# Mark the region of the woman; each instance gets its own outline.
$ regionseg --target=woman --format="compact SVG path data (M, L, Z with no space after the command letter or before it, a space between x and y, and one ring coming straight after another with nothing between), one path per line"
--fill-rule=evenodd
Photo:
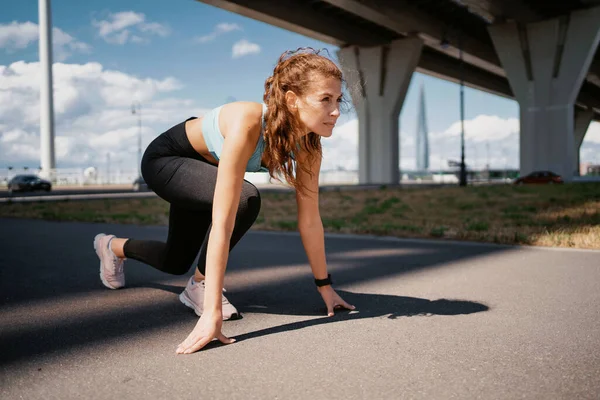
M332 61L311 49L299 49L281 56L271 76L265 82L264 103L240 102L228 103L209 112L201 118L191 118L173 127L155 139L148 147L142 159L142 174L149 187L170 204L169 227L167 243L118 238L100 233L94 240L94 247L100 259L100 275L104 286L116 289L124 286L123 262L127 258L136 259L170 274L185 274L200 250L198 266L179 299L201 317L192 332L176 349L178 354L195 352L215 338L226 344L235 342L221 333L222 321L238 317L238 312L222 294L225 269L230 251L253 224L260 211L260 196L256 187L243 179L246 171L268 171L271 177L282 175L289 184L295 188L298 208L298 226L318 290L326 305L328 316L333 316L335 307L354 309L333 290L327 269L324 247L324 233L318 205L318 179L322 158L320 137L330 137L339 115L342 98L342 72Z

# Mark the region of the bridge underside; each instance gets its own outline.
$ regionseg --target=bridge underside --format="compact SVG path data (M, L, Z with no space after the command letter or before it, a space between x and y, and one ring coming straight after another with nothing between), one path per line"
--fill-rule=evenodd
M521 174L538 169L554 170L568 180L576 173L579 149L590 121L600 121L600 55L598 49L600 34L600 0L571 0L567 2L550 2L541 0L383 0L204 0L200 1L326 42L340 47L339 60L349 77L365 87L361 95L354 95L353 99L359 116L359 143L363 145L359 157L360 183L392 183L398 180L397 119L413 70L455 82L463 77L466 86L517 100L521 109ZM370 76L383 90L371 90L359 78L361 74ZM462 72L458 48L462 49L464 62Z

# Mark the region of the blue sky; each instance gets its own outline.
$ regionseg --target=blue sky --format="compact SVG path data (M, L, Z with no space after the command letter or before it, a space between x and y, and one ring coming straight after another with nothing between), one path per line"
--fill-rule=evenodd
M177 88L154 92L148 103L168 99L187 99L192 110L203 110L215 107L233 98L238 100L261 101L264 81L270 75L279 55L286 50L304 46L327 48L334 59L337 47L192 0L98 1L55 0L52 4L52 25L70 36L72 40L84 44L85 50L72 47L62 62L71 65L82 65L92 62L100 64L104 71L117 71L133 79L156 82L171 78L178 82ZM416 130L419 85L425 86L428 127L431 132L444 133L459 120L459 85L421 74L414 73L400 118L403 135L413 137ZM466 88L465 117L469 121L487 115L503 120L518 119L518 105L515 101ZM102 35L99 21L110 21L116 13L130 12L143 17L143 22L129 27L129 38L136 36L138 41L116 42L115 36ZM12 45L0 37L0 66L8 66L16 62L34 63L38 61L38 42L32 40L25 46ZM37 1L12 2L10 8L5 8L0 16L0 27L12 24L38 23ZM167 116L144 132L146 143L162 129L180 122L188 110L173 108L171 121ZM239 57L232 57L232 47L243 40L254 47L254 51ZM226 24L231 28L218 34L211 40L198 41L198 37L205 37L215 32L218 24ZM466 148L481 155L486 150L485 143L474 143ZM518 161L517 150L513 148L508 156L514 166ZM402 153L406 160L413 155L404 153L411 145L409 140ZM349 114L342 121L352 120L355 115ZM511 143L516 144L513 131ZM76 165L76 160L65 164ZM455 140L453 146L458 150Z

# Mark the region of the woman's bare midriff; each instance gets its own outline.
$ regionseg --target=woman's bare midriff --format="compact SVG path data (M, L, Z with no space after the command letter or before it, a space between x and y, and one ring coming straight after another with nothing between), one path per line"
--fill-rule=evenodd
M188 139L194 150L211 163L218 166L218 162L212 155L209 151L205 142L202 131L202 126L203 116L195 119L187 121L185 124L185 131Z

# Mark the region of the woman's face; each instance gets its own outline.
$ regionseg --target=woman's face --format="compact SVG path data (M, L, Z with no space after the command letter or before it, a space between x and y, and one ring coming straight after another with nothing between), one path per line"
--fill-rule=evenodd
M342 97L341 81L339 79L332 77L327 78L319 77L311 83L311 87L306 95L297 98L296 104L298 116L300 120L306 128L305 134L312 132L323 137L330 137L337 121L340 115L340 104Z

